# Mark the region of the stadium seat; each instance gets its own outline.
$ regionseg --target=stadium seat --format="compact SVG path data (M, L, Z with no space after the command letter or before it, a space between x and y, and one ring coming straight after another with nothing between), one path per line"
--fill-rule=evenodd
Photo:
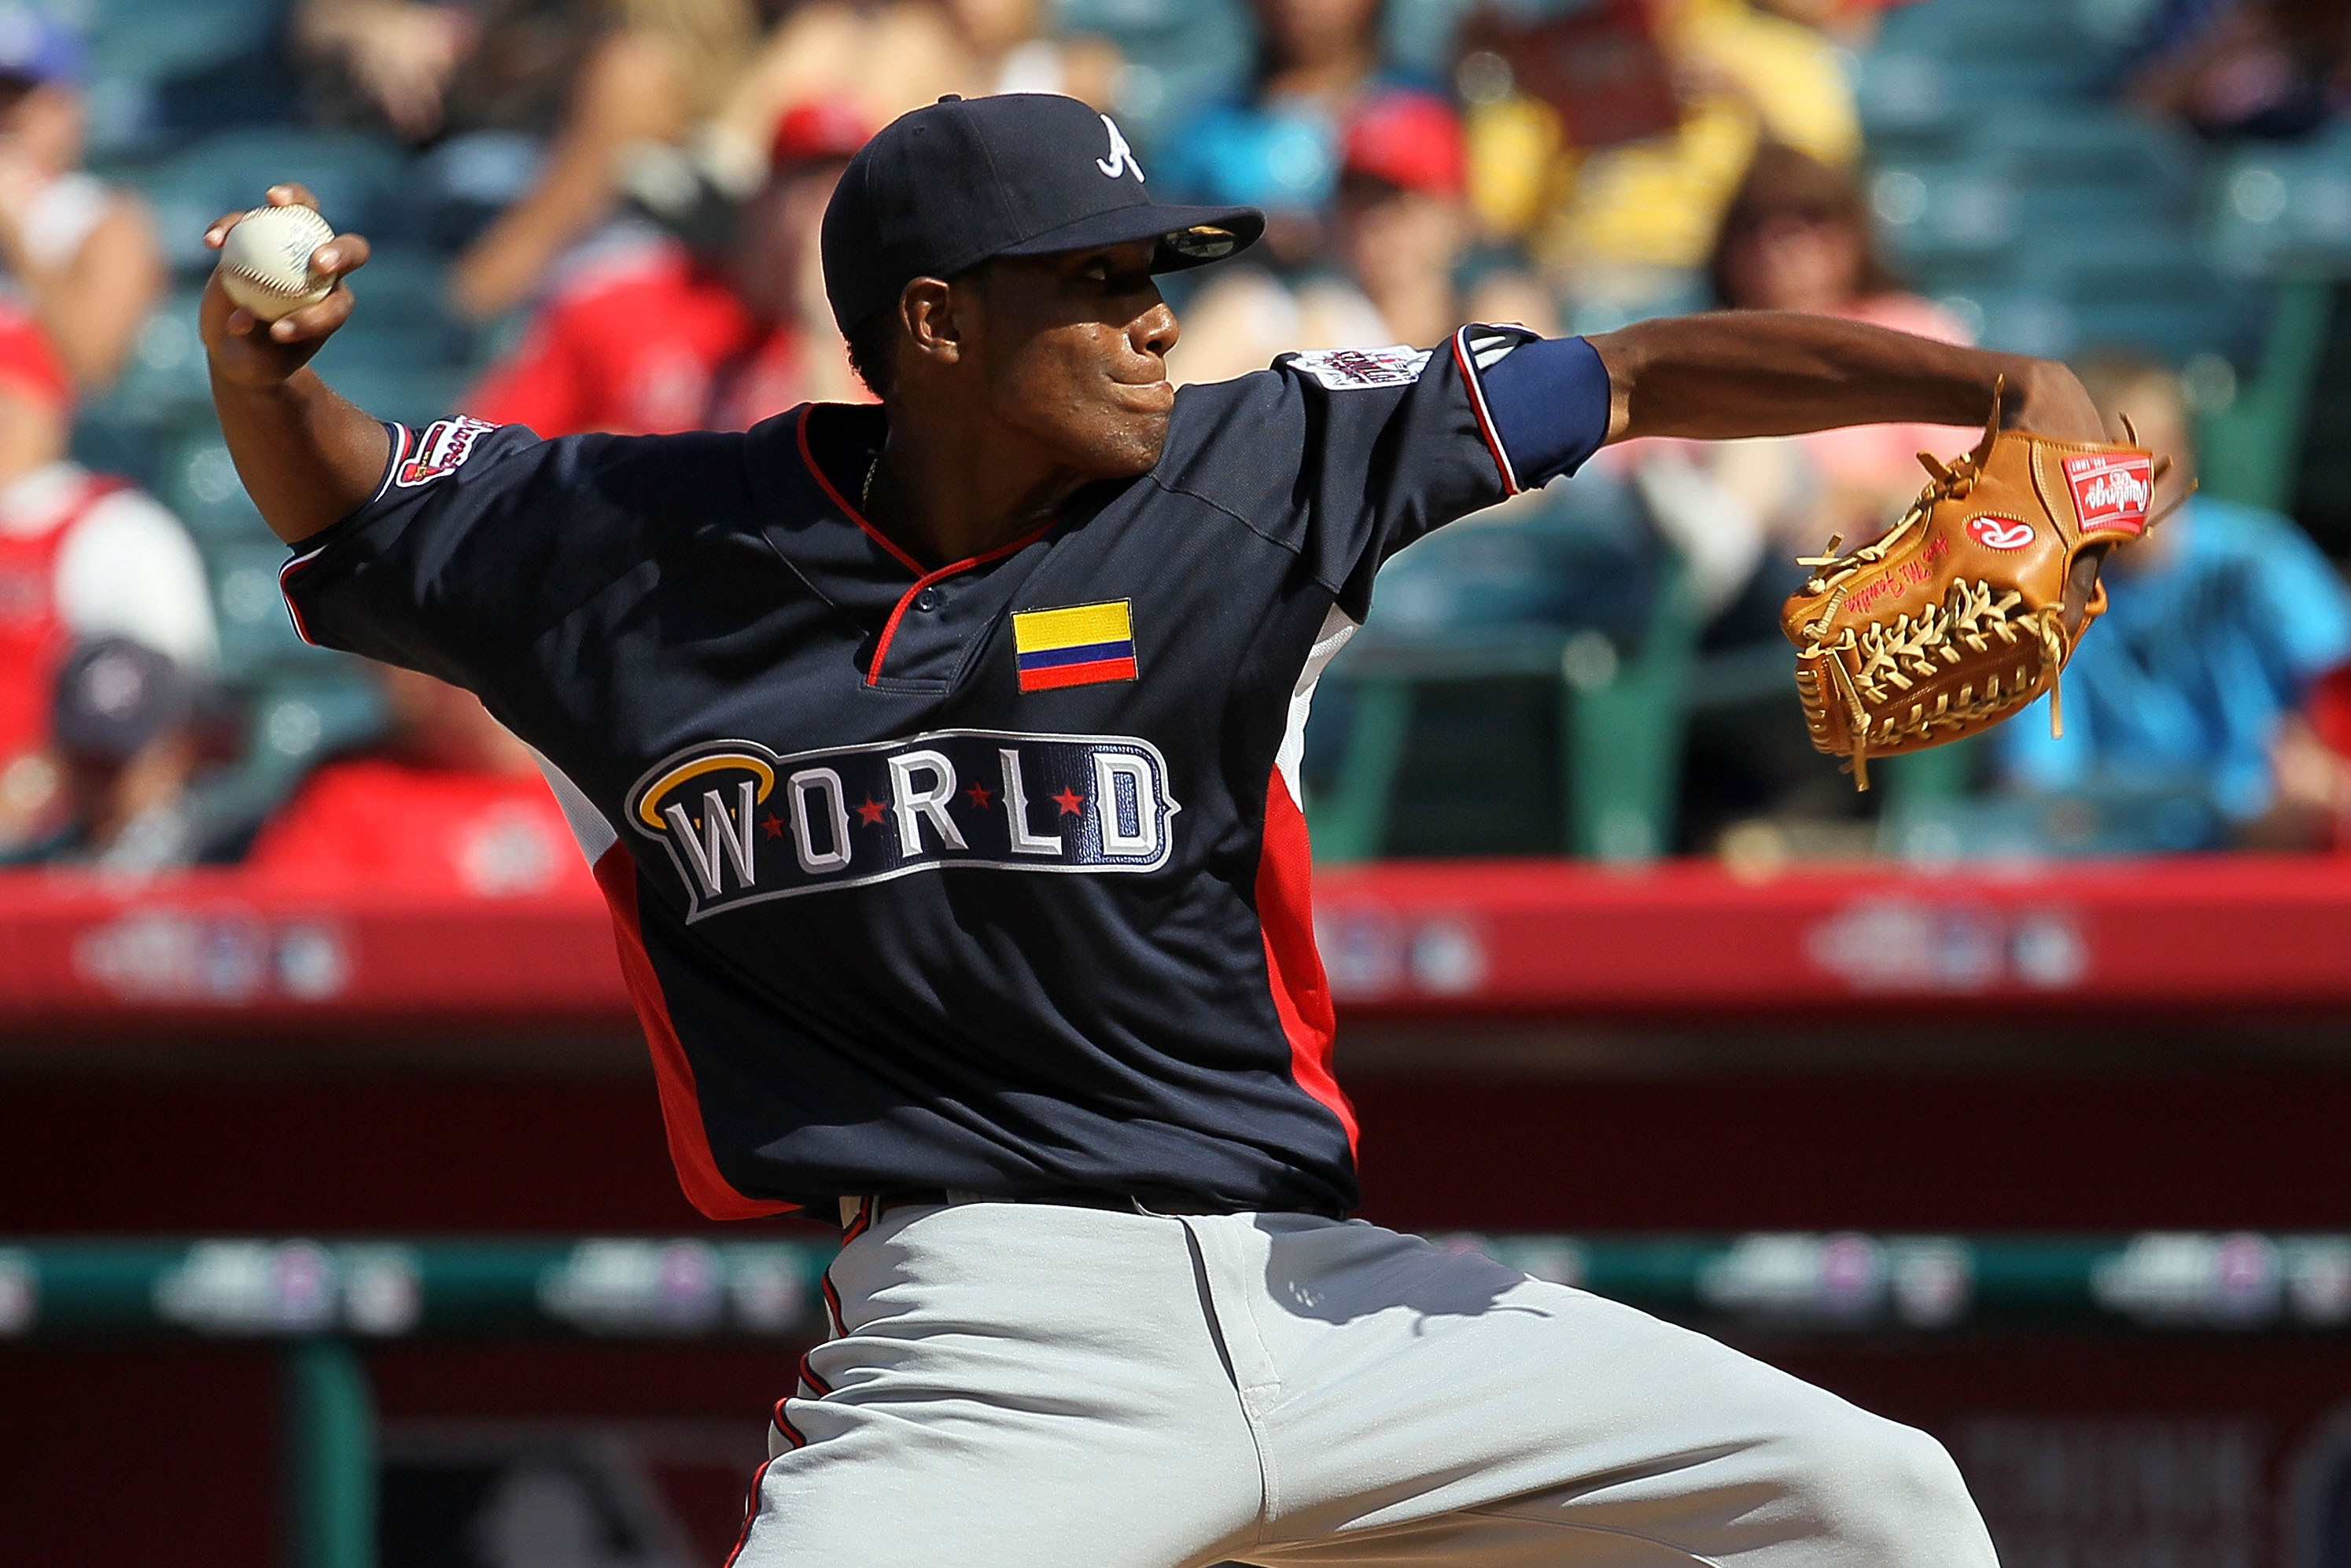
M281 800L321 760L371 743L381 736L389 720L381 688L361 663L333 655L302 674L277 678L260 689L253 702L244 774L256 792Z
M1964 320L1980 323L1977 338L1982 346L2005 351L2051 358L2066 358L2081 346L2080 328L2075 314L2064 300L2047 291L2004 287L1975 296L1949 297L1941 302Z
M200 542L266 540L269 534L245 490L216 425L208 416L186 424L179 434L166 441L157 474L156 496L184 522Z
M2082 347L2131 347L2178 363L2201 352L2243 353L2252 348L2247 295L2241 283L2217 271L2187 225L2116 222L2098 226L2047 231L2043 239L2018 257L2011 277L2019 287L2042 288L2065 303L2074 319Z
M1458 37L1463 24L1476 8L1474 0L1391 0L1383 7L1381 22L1382 54L1392 68L1411 72L1436 83L1450 80Z
M1310 805L1318 857L1339 862L1379 855L1566 852L1619 862L1649 859L1670 846L1684 707L1699 619L1678 570L1635 514L1629 491L1595 477L1553 486L1540 507L1522 518L1459 524L1403 551L1383 574L1370 625L1335 662L1308 737Z
M2262 350L2226 407L2207 411L2199 421L2200 478L2206 491L2221 497L2280 511L2294 507L2297 458L2333 327L2342 308L2335 298L2341 290L2318 278L2283 281L2273 290ZM2330 552L2340 553L2345 541L2324 540Z
M269 94L256 88L286 86L276 47L288 7L285 0L82 0L70 10L91 41L86 87L89 148L99 159L122 155L152 142L177 124L225 123L233 119L256 119L283 105L256 101ZM219 99L225 89L233 99L205 105L212 112L191 116L191 89L203 86L217 89L192 97Z
M356 404L381 418L420 426L458 411L458 401L469 382L462 368L381 363L359 355L340 359L330 371L336 389Z
M1251 64L1253 30L1246 5L1238 0L1059 0L1054 6L1055 30L1061 34L1097 34L1118 45L1127 62L1118 85L1118 112L1124 128L1147 150L1171 127L1197 107L1234 91L1246 80Z
M1872 204L1884 234L1900 256L1918 267L1935 268L1980 258L2064 245L2074 235L2106 235L2121 231L2151 235L2168 245L2189 233L2189 183L2184 172L2168 167L2161 154L2116 155L2111 143L2075 161L2037 159L2028 144L1994 141L1967 144L1941 162L1918 161L1881 166L1871 181Z
M273 43L288 8L284 0L84 0L76 9L90 41L89 66L93 76L123 76L153 80L186 74Z
M2179 126L2104 103L2057 100L2028 100L1977 119L1965 131L1964 145L1970 157L2005 163L2016 176L2039 183L2082 184L2106 182L2135 187L2156 186L2184 199L2192 190L2198 165L2197 151Z
M455 371L470 363L475 341L475 331L446 309L446 258L413 246L381 247L350 282L360 306L319 356L320 372L335 379L351 370L407 371Z
M2086 70L2069 58L1959 59L1881 48L1862 58L1855 81L1856 101L1864 127L1873 144L1887 139L1960 133L1979 117L2025 103L2077 95L2085 89Z
M2070 0L2074 19L2085 37L2103 51L2120 52L2139 42L2162 10L2167 0Z
M2216 172L2212 238L2217 256L2234 270L2255 273L2287 267L2299 270L2351 271L2351 124L2303 143L2252 143L2235 152Z
M129 423L157 427L172 424L209 405L209 381L197 326L198 288L185 287L172 292L141 329L120 377L100 403L113 417Z
M2073 6L2061 0L1921 0L1886 10L1876 47L1878 51L1914 53L1954 63L2058 62L2080 68L2096 57L2097 46Z
M295 631L278 587L278 572L289 554L255 521L257 538L251 542L208 541L204 555L213 589L224 678L233 684L248 685L276 670L303 667L331 656L303 643Z
M298 182L309 187L335 228L361 230L379 243L404 238L410 226L400 195L409 156L396 143L364 132L283 126L252 126L221 131L144 168L121 172L121 178L143 190L154 207L166 254L184 275L208 272L215 256L202 244L205 227L223 213L256 204L272 183Z
M1880 169L1871 183L1872 202L1886 237L1903 259L1922 266L2003 254L2019 239L2018 192L2005 167L1996 164L1898 165Z

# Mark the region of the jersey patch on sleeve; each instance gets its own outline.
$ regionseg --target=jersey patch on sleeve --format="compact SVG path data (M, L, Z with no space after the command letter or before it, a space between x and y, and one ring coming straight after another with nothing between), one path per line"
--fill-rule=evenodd
M392 483L399 487L418 487L455 471L474 452L481 437L498 427L467 416L439 420L427 428L420 438L413 456L395 465Z
M1432 354L1402 344L1382 348L1322 350L1294 354L1289 358L1290 366L1301 373L1311 376L1328 390L1347 390L1412 385L1419 380Z

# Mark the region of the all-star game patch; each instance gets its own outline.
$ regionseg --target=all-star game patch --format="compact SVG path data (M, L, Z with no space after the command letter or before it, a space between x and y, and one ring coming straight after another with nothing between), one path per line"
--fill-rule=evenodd
M1369 349L1337 349L1302 352L1290 356L1289 362L1294 370L1315 378L1324 387L1334 391L1411 385L1420 378L1432 354L1399 344L1391 347Z

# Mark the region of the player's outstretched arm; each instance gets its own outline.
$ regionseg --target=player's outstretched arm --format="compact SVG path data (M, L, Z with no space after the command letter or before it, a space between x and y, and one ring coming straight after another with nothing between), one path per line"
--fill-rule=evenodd
M1655 319L1591 338L1612 383L1609 442L1652 435L1715 440L1793 434L1874 422L1980 426L1996 386L2004 382L2002 423L2062 440L2105 441L2106 435L2096 409L2073 373L2057 362L1958 346L1841 319L1790 312L1737 311Z
M200 307L200 331L208 354L214 401L229 451L246 487L274 533L291 545L319 532L360 507L375 492L389 457L389 436L381 423L335 392L307 364L351 312L355 299L345 277L365 263L371 251L366 239L346 233L321 246L311 259L314 268L338 279L327 298L266 324L228 299L217 273L207 285ZM299 184L272 186L266 198L271 206L318 204ZM216 250L244 214L230 214L214 223L204 238Z

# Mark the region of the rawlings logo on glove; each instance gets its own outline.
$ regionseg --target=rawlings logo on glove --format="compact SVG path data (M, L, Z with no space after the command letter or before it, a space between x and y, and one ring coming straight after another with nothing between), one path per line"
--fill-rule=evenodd
M2148 512L2155 486L2169 464L2134 445L2064 443L2000 427L1998 392L1979 447L1947 465L1920 453L1932 479L1908 512L1879 540L1850 553L1801 559L1814 574L1783 608L1783 629L1798 652L1797 685L1815 747L1851 758L1856 784L1867 788L1867 758L1920 749L1979 733L2048 691L2053 731L2061 732L2055 684L2074 648L2107 603L2102 583L2089 597L2075 626L2067 626L2064 598L2078 557L2137 539L2156 520Z

